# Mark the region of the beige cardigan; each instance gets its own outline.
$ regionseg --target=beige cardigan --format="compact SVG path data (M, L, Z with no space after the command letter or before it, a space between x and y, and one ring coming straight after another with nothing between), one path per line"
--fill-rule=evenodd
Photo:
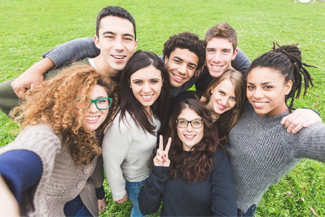
M62 139L60 135L56 135L52 127L44 124L40 124L35 126L28 125L17 137L13 142L0 149L0 154L12 150L28 150L37 154L40 158L42 162L43 170L42 176L39 183L35 186L23 193L20 207L22 216L64 216L63 210L65 203L72 200L80 194L81 199L93 216L97 216L98 207L95 189L101 187L104 179L102 157L97 155L88 167L84 165L77 167L74 162L67 146L62 143Z

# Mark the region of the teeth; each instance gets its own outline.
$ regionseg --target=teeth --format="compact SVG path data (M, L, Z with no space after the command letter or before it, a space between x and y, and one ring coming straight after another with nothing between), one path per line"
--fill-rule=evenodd
M212 65L213 68L218 68L218 69L223 67L221 66L216 66Z
M258 105L266 104L266 102L253 102Z
M152 95L148 96L142 96L143 98L148 99L152 97Z
M124 56L117 56L111 55L115 58L120 59L124 58Z
M85 117L85 119L90 120L96 120L100 117L98 116L94 117Z
M196 136L194 135L185 135L185 137L190 138L194 138Z
M176 75L174 76L178 79L185 79Z

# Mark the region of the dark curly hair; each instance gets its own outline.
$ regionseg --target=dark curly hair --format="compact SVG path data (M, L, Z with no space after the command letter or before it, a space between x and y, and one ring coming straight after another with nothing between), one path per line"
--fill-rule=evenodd
M312 65L308 65L302 61L301 52L297 46L299 44L290 45L286 45L280 46L277 42L273 42L273 46L272 50L268 52L263 54L252 62L252 63L248 69L248 74L253 69L257 67L265 67L279 71L283 75L285 76L285 82L288 82L290 79L293 83L292 88L289 94L284 98L286 103L288 99L292 99L289 108L289 112L292 112L293 103L295 98L299 98L301 91L303 83L304 83L304 97L310 85L313 86L312 79L308 71L304 66L318 68ZM304 76L304 80L302 80L302 75ZM278 47L277 49L276 44Z
M164 136L164 144L166 145L169 137L173 138L171 146L169 153L170 163L170 169L168 175L171 178L175 178L182 177L187 183L191 183L191 181L201 181L206 178L206 174L211 172L213 169L213 160L215 152L218 146L219 146L225 151L224 147L220 144L217 129L215 125L212 121L211 116L209 112L202 103L195 99L186 99L178 105L170 119L168 132ZM178 137L176 121L183 110L189 108L195 112L201 117L204 122L204 131L202 140L199 143L192 147L190 155L187 158L183 149L183 145L182 141Z
M200 69L203 65L205 61L205 51L203 43L203 41L199 39L199 36L193 33L189 32L185 32L177 34L176 34L170 37L164 44L163 55L164 59L165 59L165 57L169 58L172 51L173 52L176 48L187 49L196 54L199 59L198 66L197 64L197 69Z

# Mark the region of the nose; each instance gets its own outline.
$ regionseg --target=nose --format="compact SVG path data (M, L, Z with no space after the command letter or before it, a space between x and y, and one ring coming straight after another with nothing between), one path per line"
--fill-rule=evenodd
M188 124L186 128L187 131L190 132L193 130L192 123L188 123Z
M118 51L123 51L124 49L123 43L121 38L117 38L115 41L114 45L114 49Z
M187 66L185 62L184 64L183 64L178 68L178 72L181 74L186 74Z
M219 62L220 60L220 52L216 52L213 58L213 59L215 62Z
M149 82L145 82L143 88L143 92L147 93L151 91L151 88Z
M90 107L88 108L88 112L92 113L96 113L98 110L95 104L96 103L91 103Z
M254 92L254 96L253 94L254 98L258 99L263 98L264 94L262 90L260 89L262 88L256 88Z
M229 98L230 97L223 97L222 102L223 105L226 106L228 102Z

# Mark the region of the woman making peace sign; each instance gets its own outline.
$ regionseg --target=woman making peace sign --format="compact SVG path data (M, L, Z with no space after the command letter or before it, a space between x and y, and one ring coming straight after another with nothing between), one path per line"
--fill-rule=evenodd
M170 136L164 150L161 136L160 141L159 148L154 159L154 168L142 189L139 196L139 204L142 214L148 214L157 212L163 198L163 207L160 216L236 216L237 211L233 177L229 161L222 145L220 144L216 129L212 122L211 116L208 110L198 101L194 99L187 99L180 103L173 114L169 122L169 131L166 138Z

